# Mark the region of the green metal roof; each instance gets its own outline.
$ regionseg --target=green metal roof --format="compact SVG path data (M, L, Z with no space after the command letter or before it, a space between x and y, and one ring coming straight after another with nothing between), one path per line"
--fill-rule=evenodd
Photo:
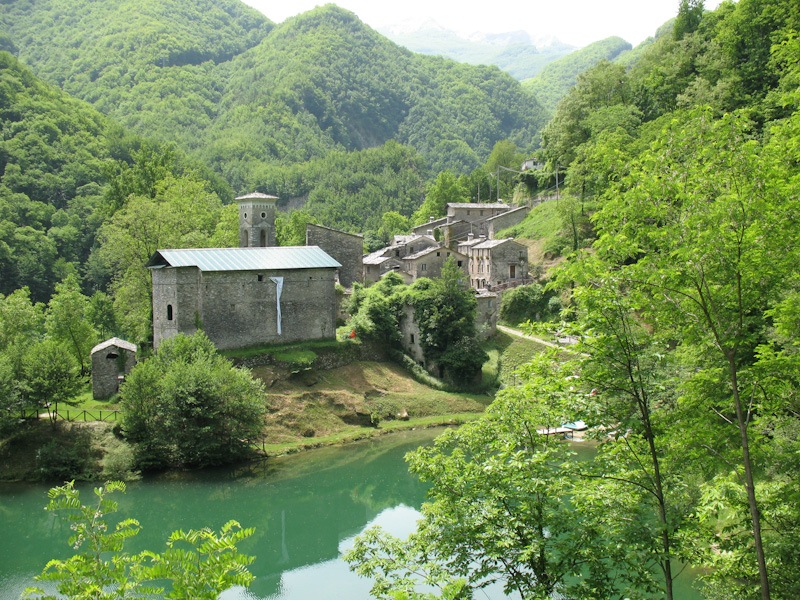
M338 268L340 264L317 246L303 246L299 247L267 247L245 248L195 249L180 249L158 250L151 258L147 265L150 268L177 267L196 267L203 272L222 271L289 270L299 269Z

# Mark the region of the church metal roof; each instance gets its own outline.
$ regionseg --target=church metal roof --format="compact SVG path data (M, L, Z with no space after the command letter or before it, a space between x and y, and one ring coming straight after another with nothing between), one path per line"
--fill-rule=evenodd
M151 258L146 267L151 268L176 267L196 267L203 272L224 271L286 270L327 268L338 268L342 265L317 246L299 246L293 247L221 248L217 249L178 249L158 250Z

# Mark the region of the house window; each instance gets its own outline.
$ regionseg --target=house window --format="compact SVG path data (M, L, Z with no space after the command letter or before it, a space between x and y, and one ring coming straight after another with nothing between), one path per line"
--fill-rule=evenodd
M464 262L460 260L456 262L458 267L462 267L462 262Z
M167 306L167 320L172 322L173 318L173 307L170 303Z
M260 282L264 281L263 280L263 275L260 274L257 276L257 280Z
M411 344L414 344L415 342L415 336L412 332L412 334L410 334L410 340Z
M441 253L438 251L437 250L436 256L439 257L441 256Z

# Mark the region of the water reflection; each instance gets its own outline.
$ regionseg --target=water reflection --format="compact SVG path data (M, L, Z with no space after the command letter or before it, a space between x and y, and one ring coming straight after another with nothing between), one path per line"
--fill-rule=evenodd
M314 600L336 598L368 600L371 583L351 573L339 555L352 546L353 538L371 524L378 524L397 536L404 537L413 530L427 488L408 473L403 457L409 450L430 442L438 431L425 430L389 436L344 447L321 449L237 468L191 473L172 473L130 484L126 495L117 495L120 517L136 517L143 528L127 549L133 553L143 549L164 550L166 537L175 529L219 528L231 518L256 529L255 535L241 544L241 551L257 557L250 570L257 576L249 590L233 589L220 596L226 600ZM47 485L0 484L0 599L16 599L50 558L67 558L70 553L66 542L70 532L62 520L42 509L47 502ZM685 577L680 595L684 600L700 597L688 589L691 577ZM504 598L499 589L483 591L481 598ZM573 445L584 458L594 451L589 445ZM91 498L91 484L80 486L85 503Z
M332 597L368 598L369 583L350 573L345 563L339 559L342 541L351 539L374 521L404 536L412 529L427 487L408 474L403 458L406 452L432 440L436 431L416 431L338 448L322 449L234 469L165 475L130 484L126 495L118 495L121 516L133 516L141 522L142 531L129 546L131 553L146 548L161 551L170 531L208 526L217 529L232 518L244 526L257 528L254 536L241 544L241 550L257 557L250 569L257 577L249 592L231 589L224 598L275 598L295 600ZM46 502L46 486L0 486L2 521L0 525L0 598L15 598L50 558L68 556L68 528L55 516L40 510ZM90 486L81 486L84 502L90 499Z

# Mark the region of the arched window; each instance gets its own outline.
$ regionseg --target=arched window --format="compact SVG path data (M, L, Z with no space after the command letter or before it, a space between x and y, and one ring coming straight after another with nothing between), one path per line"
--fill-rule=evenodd
M167 320L172 322L173 318L173 307L170 303L167 306Z

